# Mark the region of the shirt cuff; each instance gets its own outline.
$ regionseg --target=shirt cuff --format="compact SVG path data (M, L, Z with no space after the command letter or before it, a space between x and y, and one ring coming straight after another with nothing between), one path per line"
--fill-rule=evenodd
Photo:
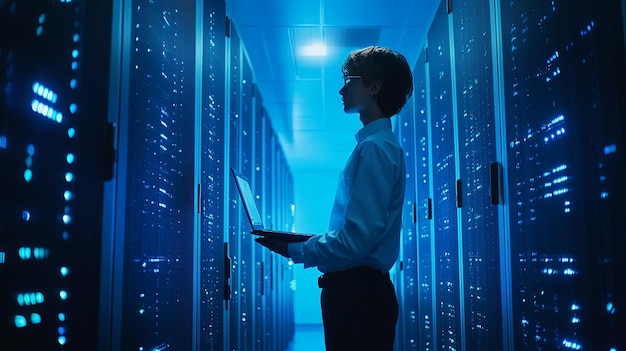
M289 255L294 263L304 263L304 242L297 242L293 243L289 243L288 246L288 251Z

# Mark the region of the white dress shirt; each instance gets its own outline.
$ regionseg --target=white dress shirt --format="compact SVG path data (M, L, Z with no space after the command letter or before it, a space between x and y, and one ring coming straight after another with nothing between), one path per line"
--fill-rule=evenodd
M323 273L339 271L360 266L368 266L386 272L391 269L398 257L403 202L404 202L406 176L403 151L391 127L391 119L382 117L371 122L356 133L357 144L341 174L330 218L329 231L315 236L303 243L290 243L288 247L289 254L295 263L304 263L305 268L316 266Z

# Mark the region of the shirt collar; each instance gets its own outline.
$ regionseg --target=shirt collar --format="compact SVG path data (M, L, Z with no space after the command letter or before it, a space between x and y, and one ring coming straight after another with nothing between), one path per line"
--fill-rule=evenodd
M391 122L390 118L384 117L375 120L366 125L358 131L355 136L357 143L369 136L375 133L379 130L383 128L391 128Z

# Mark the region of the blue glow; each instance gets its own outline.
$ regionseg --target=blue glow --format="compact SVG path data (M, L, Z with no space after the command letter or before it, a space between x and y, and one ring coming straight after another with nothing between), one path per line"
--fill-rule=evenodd
M22 220L25 221L29 221L31 218L30 212L26 210L25 209L22 213Z
M71 65L72 70L76 70L78 66L78 63L75 61L73 61Z
M31 168L33 163L33 158L31 156L27 156L25 162L26 166L29 168Z
M70 223L72 219L70 215L65 214L64 216L63 214L62 220L63 218L63 223L67 225L68 224Z
M59 293L59 298L60 296L61 300L66 300L68 297L68 293L66 291L62 290Z
M63 114L55 110L51 107L35 99L31 103L31 108L33 111L58 123L61 123L63 119Z
M70 201L73 197L73 195L71 191L67 190L64 193L64 198L66 201Z
M144 314L145 310L144 309L140 309L139 312L140 314Z
M37 324L41 323L41 315L40 315L37 313L31 313L31 323L33 324Z
M38 22L39 20L39 24L43 24L43 23L45 20L45 14L41 14L39 17Z
M27 153L29 156L33 156L35 151L35 148L33 144L29 144L26 149Z
M79 54L78 50L74 49L73 51L72 49L72 56L73 58L77 58Z
M75 114L77 110L77 105L75 103L71 103L69 107L70 113Z
M580 310L580 306L576 304L572 304L571 306L571 310L573 311L576 310Z
M613 303L612 302L608 302L606 306L606 310L609 314L613 314L612 315L616 313L616 310Z
M39 292L38 291L35 295L36 302L39 303L43 303L44 301L44 297L43 293Z
M576 317L573 317L571 321L572 324L578 324L580 323L580 319Z
M32 170L28 169L27 168L24 172L24 178L26 182L30 182L32 180L33 174Z
M70 82L70 87L71 89L75 89L77 85L77 81L76 79L72 79Z
M73 173L69 172L68 171L65 175L65 179L67 183L72 182L74 178Z
M59 336L58 339L58 343L61 345L65 345L66 341L67 341L65 336Z
M7 148L7 137L4 135L0 135L0 148L5 149Z
M76 133L75 129L73 128L69 128L68 131L68 137L70 138L74 138Z
M0 264L6 263L5 262L5 252L0 251Z
M61 275L65 277L66 276L69 274L69 268L64 266L60 268L60 271Z
M610 144L612 145L605 146L604 149L604 154L606 155L614 153L617 151L616 144Z
M74 34L73 39L74 42L78 42L79 40L79 34Z
M575 350L581 350L583 346L575 342L564 339L562 344L567 348L569 348Z
M35 82L32 87L34 93L49 101L53 103L57 103L58 96L55 92L41 84L39 82Z
M16 299L19 306L23 306L24 304L25 303L23 294L18 294Z
M600 195L601 199L603 199L608 198L609 194L608 192L601 192Z
M69 238L69 233L65 231L66 232L63 232L62 236L63 240L68 240Z
M14 322L16 327L19 328L25 327L27 325L27 321L25 317L21 315L16 315L14 318Z
M66 157L67 162L68 164L72 164L74 162L75 158L74 154L70 153L68 153Z
M18 254L21 259L23 260L27 260L31 258L31 249L28 247L20 247L18 250Z
M65 335L66 331L66 328L62 326L58 328L58 331L59 335Z
M66 318L64 313L59 313L58 316L58 320L61 321L65 321L65 317Z

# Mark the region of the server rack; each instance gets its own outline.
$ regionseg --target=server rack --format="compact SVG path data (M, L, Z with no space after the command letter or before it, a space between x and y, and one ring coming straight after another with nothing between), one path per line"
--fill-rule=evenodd
M553 1L540 4L496 0L479 2L442 1L429 31L425 53L425 82L419 81L424 72L419 58L415 70L416 88L423 86L427 97L422 102L416 93L415 123L415 147L417 184L418 277L422 282L420 290L419 349L560 350L600 349L617 350L625 346L617 331L624 329L624 316L616 306L623 305L625 261L616 248L625 248L623 210L616 201L625 195L624 114L625 85L619 78L625 73L624 2L616 1L600 6L587 1L569 2ZM403 246L403 264L410 256L410 250ZM457 191L456 207L449 198L453 191ZM405 345L411 342L405 327ZM427 318L429 311L435 311L433 318ZM401 324L412 323L404 317Z
M1 2L0 7L0 137L0 280L0 337L3 349L95 349L98 344L98 328L97 324L99 285L103 185L111 172L110 131L107 125L107 103L108 77L104 73L108 68L111 4L74 1L66 3L38 2Z
M624 211L618 200L625 195L624 147L625 85L621 77L625 77L623 2L613 1L601 5L588 1L563 2L557 1L530 6L522 1L510 1L500 4L504 103L507 165L505 172L509 200L513 345L516 349L585 349L610 350L624 348L624 314L614 307L624 304L624 269L623 255L615 250L626 246L621 233L625 232Z

